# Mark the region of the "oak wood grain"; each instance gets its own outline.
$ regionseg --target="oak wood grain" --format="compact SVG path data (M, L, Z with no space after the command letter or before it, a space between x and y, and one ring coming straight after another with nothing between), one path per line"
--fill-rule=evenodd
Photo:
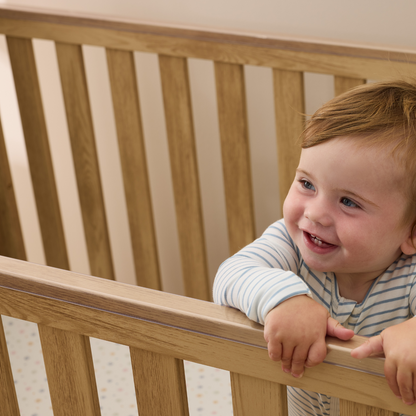
M346 77L339 76L335 76L334 79L334 88L335 96L339 95L357 86L362 85L366 83L366 79L361 79Z
M283 39L253 35L240 35L219 32L155 26L131 22L119 22L101 18L78 17L63 15L20 11L2 7L0 11L0 26L5 34L18 37L50 39L60 42L101 46L114 49L133 50L183 57L191 57L238 64L257 65L302 72L306 71L367 79L384 79L394 77L405 77L414 74L416 63L416 53L392 48L373 48L369 46L341 44L294 39Z
M288 71L275 69L273 70L275 109L278 161L279 187L280 200L282 206L295 176L296 169L298 165L301 151L299 137L304 128L304 116L305 112L304 95L304 88L303 73L294 71Z
M86 240L91 273L96 276L114 280L114 273L109 236L104 203L92 118L81 46L61 43L57 43L56 48L67 119L77 183Z
M12 179L9 162L6 149L1 122L0 123L0 255L11 257L23 260L26 260L26 254L23 237Z
M183 361L173 357L135 348L130 348L133 372L138 410L140 415L153 416L167 415L178 416L189 416L184 368Z
M250 158L245 86L243 66L237 65L215 62L215 72L221 147L227 217L229 247L232 255L255 239L254 210Z
M19 106L33 188L46 261L51 266L69 269L69 263L56 186L43 108L32 43L29 39L15 38L7 36L7 43Z
M210 299L192 113L186 57L214 60L223 156L232 173L226 174L226 191L237 204L229 209L229 223L240 218L230 229L231 253L254 239L247 119L245 106L244 65L259 65L273 68L278 148L282 202L291 182L300 152L293 142L303 128L303 71L334 75L336 95L366 80L411 76L416 68L416 53L386 49L210 32L14 10L0 7L0 32L6 34L14 75L48 264L68 268L58 204L31 39L35 37L57 41L57 51L92 274L113 279L114 275L81 47L86 44L106 47L131 231L137 274L143 284L158 287L158 270L137 90L132 54L134 50L160 54L160 64L186 294L201 299ZM262 328L237 311L209 303L0 257L0 313L39 323L55 415L99 415L99 408L88 338L92 336L130 346L139 405L143 414L187 414L182 360L189 360L231 371L235 414L269 415L277 411L286 415L285 384L341 398L341 415L378 416L416 415L416 408L406 406L392 394L383 375L384 358L376 357L358 361L350 357L351 350L365 341L358 336L347 342L327 338L328 354L323 364L307 370L300 380L281 372L280 365L269 360ZM7 414L15 414L16 403L3 334L0 327L0 372L1 384L0 401L8 401ZM0 206L6 206L18 240L19 234L4 146L0 150L0 175L7 200L0 196ZM0 251L5 243L11 250L14 243L0 242ZM166 398L152 405L156 396ZM144 223L135 216L141 210ZM140 202L137 195L147 195ZM236 153L238 162L231 163Z
M86 336L44 325L38 325L44 360L54 416L97 416L101 415L92 357L89 340Z
M340 416L399 416L398 412L393 412L379 408L356 403L349 401L344 400L340 400Z
M211 292L209 288L204 229L203 222L194 130L190 92L188 68L186 59L182 58L163 56L159 56L159 62L161 77L171 168L181 257L184 283L186 296L207 300L211 298Z
M151 199L140 109L137 84L133 56L131 52L107 49L107 58L113 102L124 184L132 244L137 284L154 289L161 289L161 282Z
M4 331L3 323L0 316L0 386L1 384L0 393L0 403L2 404L0 407L0 416L10 416L8 415L20 416L20 412L15 387L14 378L12 372Z
M233 402L233 414L237 416L247 416L260 414L266 416L288 416L287 397L287 386L235 373L230 373Z
M282 371L279 364L270 361L260 327L252 323L240 313L227 308L194 299L186 298L157 291L91 277L2 257L0 261L0 313L38 323L42 325L90 337L95 337L183 360L189 360L247 376L272 382L320 392L332 396L409 415L416 415L416 408L404 405L390 390L384 377L376 374L382 372L384 360L379 357L356 361L349 356L352 348L365 340L356 336L352 342L343 342L344 348L337 351L346 358L337 363L337 357L333 357L332 364L323 363L307 370L301 379L295 379ZM330 339L327 348L332 348ZM245 341L240 340L243 332Z

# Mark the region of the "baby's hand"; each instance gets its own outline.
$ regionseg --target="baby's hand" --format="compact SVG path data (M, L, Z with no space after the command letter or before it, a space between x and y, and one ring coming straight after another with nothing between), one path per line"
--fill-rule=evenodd
M353 331L345 329L335 320L329 317L329 312L317 302L305 295L301 295L288 299L269 312L265 321L264 337L268 345L268 350L270 358L275 361L282 361L283 372L290 373L295 377L302 377L305 367L311 367L320 363L325 359L327 351L325 340L326 334L346 340L354 336Z
M370 338L362 345L351 352L351 354L354 358L361 359L369 356L373 354L378 354L383 352L386 358L384 368L386 378L389 385L394 394L401 399L406 404L410 405L414 403L416 398L416 319L411 319L402 323L388 328L382 331L380 335Z

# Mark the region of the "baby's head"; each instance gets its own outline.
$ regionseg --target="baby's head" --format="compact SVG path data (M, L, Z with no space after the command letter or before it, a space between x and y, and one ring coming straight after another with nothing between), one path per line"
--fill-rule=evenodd
M358 147L374 148L384 152L389 152L406 172L407 183L402 184L408 204L403 220L404 224L412 224L413 235L416 230L416 82L410 82L399 80L366 84L351 90L333 99L325 104L311 117L301 137L303 150L313 147L338 137L349 137L356 142Z

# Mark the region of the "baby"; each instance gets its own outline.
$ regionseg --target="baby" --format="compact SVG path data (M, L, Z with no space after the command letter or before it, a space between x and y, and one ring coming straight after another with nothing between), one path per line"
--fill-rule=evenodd
M216 303L240 309L251 319L265 325L264 334L270 358L281 362L283 371L301 378L305 370L322 362L326 355L325 335L330 335L346 340L357 334L370 337L366 343L351 353L356 358L363 358L373 353L385 352L385 376L394 394L410 406L416 399L416 319L412 319L416 311L416 83L396 81L363 85L335 98L320 108L312 117L302 135L302 152L294 181L284 203L283 219L272 224L261 237L224 262L220 267L214 283L214 299ZM337 400L324 395L288 387L290 415L318 415L337 414Z

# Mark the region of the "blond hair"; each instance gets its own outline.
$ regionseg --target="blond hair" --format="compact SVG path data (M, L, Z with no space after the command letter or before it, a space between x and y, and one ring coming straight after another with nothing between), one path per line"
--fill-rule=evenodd
M312 116L301 136L301 145L303 149L315 146L337 137L354 137L359 145L368 146L379 146L390 150L398 159L406 171L409 187L404 186L409 203L405 213L404 223L408 224L412 221L412 233L416 232L416 81L395 80L366 84L352 89L347 92L336 97L325 104Z

